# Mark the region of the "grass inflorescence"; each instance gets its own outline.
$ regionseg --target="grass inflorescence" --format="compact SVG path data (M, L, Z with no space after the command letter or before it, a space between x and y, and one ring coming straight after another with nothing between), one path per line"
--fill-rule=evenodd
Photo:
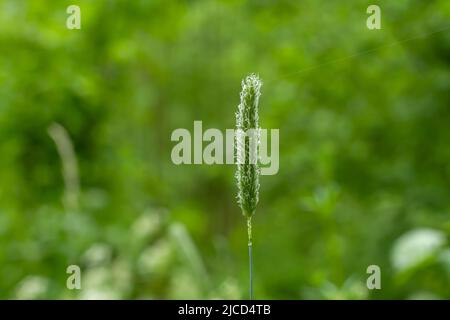
M237 167L236 176L238 191L237 199L243 214L247 221L248 241L250 269L250 299L253 299L252 254L252 219L255 213L259 198L259 181L260 169L258 164L259 122L258 106L262 83L257 75L251 74L242 81L242 89L240 95L240 102L236 116L236 133Z

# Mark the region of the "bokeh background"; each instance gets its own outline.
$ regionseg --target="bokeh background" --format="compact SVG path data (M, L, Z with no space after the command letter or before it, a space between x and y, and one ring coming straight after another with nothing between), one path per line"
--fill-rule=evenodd
M369 31L366 26L367 8L374 1L284 0L176 1L158 0L80 0L74 1L0 0L0 298L163 299L213 298L236 299L248 297L248 264L245 222L236 203L234 165L174 165L171 161L171 132L177 128L193 128L193 120L203 120L203 128L234 128L241 78L254 71L264 80L260 108L261 127L280 129L280 169L277 175L261 177L260 201L254 222L254 249L255 297L267 299L379 299L450 298L450 2L446 0L375 1L382 9L382 30ZM74 263L82 269L82 291L66 289L66 268ZM81 6L81 30L66 29L67 7L72 4ZM368 265L380 265L382 290L367 290Z

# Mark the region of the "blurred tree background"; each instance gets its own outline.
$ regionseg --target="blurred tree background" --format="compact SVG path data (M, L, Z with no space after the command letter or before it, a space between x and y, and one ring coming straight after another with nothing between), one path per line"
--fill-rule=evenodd
M450 28L450 2L446 0L376 0L382 11L382 30L367 30L367 8L373 1L281 0L172 0L104 0L88 1L0 0L0 298L105 298L173 298L247 298L248 268L245 222L236 203L235 165L174 165L171 160L171 132L177 128L193 129L193 120L203 120L203 128L234 128L241 78L254 71L264 80L260 108L261 127L280 129L280 169L277 175L261 177L260 201L254 222L255 297L269 299L378 299L450 298ZM66 268L73 263L82 269L82 290L66 289ZM66 29L67 6L74 4L81 7L81 30ZM381 290L367 290L368 265L381 267Z

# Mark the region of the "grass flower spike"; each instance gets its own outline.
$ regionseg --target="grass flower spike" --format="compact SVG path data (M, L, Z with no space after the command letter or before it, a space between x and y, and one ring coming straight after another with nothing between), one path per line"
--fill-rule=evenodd
M251 74L242 81L242 90L240 96L240 102L236 116L236 139L237 161L237 168L236 177L238 189L238 203L247 222L250 269L250 300L253 296L252 279L252 218L255 213L257 204L259 199L259 177L260 171L258 163L259 127L258 105L262 83L257 75Z

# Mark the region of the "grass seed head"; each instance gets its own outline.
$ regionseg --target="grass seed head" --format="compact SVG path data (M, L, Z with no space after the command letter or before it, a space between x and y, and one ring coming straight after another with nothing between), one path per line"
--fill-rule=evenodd
M259 179L260 169L258 163L259 125L258 107L261 87L262 83L257 75L251 74L242 81L242 90L240 96L240 102L236 116L236 132L237 167L236 176L238 191L237 195L238 203L242 210L243 215L249 219L254 215L259 198Z

